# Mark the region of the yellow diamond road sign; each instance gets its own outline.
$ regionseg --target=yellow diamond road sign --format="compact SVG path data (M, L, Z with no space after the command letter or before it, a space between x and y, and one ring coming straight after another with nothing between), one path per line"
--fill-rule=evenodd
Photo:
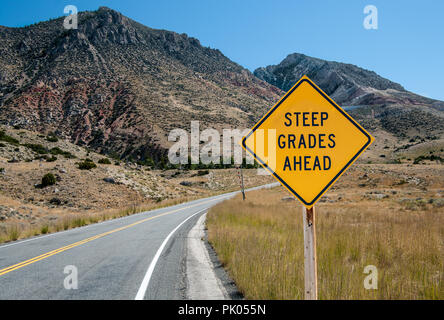
M373 141L373 137L365 130L305 75L278 102L252 129L242 140L242 146L263 166L270 171L277 180L302 202L307 208L311 208L320 198Z

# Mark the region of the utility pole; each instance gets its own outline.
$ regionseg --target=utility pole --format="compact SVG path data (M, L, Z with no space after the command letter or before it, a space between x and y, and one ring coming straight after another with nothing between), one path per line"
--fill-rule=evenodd
M238 166L240 167L237 167L238 178L239 178L241 190L243 198L244 201L246 199L245 195L244 184L243 178L242 165Z

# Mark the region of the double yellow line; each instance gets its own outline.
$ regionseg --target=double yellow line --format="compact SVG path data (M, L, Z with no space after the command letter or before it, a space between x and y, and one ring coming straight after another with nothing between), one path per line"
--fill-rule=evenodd
M221 199L217 198L195 204L185 207L173 210L151 217L144 219L128 225L106 232L102 233L80 241L71 244L51 251L27 260L10 266L0 270L0 276L4 275L8 273L39 261L50 257L59 253L63 252L81 245L103 237L132 227L153 219L170 214L176 213L176 212L198 206L214 201Z

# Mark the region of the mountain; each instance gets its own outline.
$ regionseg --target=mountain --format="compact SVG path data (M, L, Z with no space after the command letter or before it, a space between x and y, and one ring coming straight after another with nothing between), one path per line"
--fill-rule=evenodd
M290 55L278 65L259 69L252 73L229 59L218 50L202 46L197 39L170 31L153 29L140 24L109 8L101 7L96 11L79 13L78 30L66 30L63 26L63 17L21 28L0 27L0 124L46 134L51 132L73 143L113 157L161 163L166 160L167 151L172 142L167 141L168 133L175 128L190 130L191 120L200 120L200 129L249 128L305 73L341 105L350 107L350 111L378 140L367 153L373 161L384 154L383 160L399 156L396 152L416 150L415 157L431 151L444 149L444 103L423 97L407 91L400 85L354 65L326 61L299 54Z
M405 90L400 84L393 82L378 75L374 72L349 64L324 60L307 56L299 53L295 53L287 56L282 62L277 65L273 65L256 69L253 75L287 92L304 74L309 77L324 91L334 100L339 104L345 106L390 104L427 105L444 111L444 102L431 99L414 94Z
M152 29L136 22L109 8L101 7L97 11L79 13L78 30L65 30L63 26L64 17L21 28L0 27L0 123L46 133L51 132L76 144L89 147L99 152L126 158L164 160L169 144L167 138L169 131L174 128L190 129L190 120L201 120L201 128L244 127L252 125L282 94L279 89L255 77L252 73L225 57L219 50L203 47L197 39L169 31Z
M362 159L371 162L398 162L402 159L414 159L418 157L433 157L444 158L444 102L427 98L407 91L399 84L384 78L371 71L360 68L354 65L318 59L297 53L288 55L280 64L256 69L253 75L287 92L304 74L310 77L313 81L375 136L376 142L371 146Z

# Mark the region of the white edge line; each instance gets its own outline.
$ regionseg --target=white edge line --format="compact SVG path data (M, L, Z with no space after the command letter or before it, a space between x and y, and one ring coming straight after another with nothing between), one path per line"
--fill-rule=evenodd
M186 222L193 217L198 214L207 210L209 208L205 208L193 214L179 224L176 228L171 231L162 243L155 255L149 266L145 275L138 291L136 295L135 300L143 300L145 295L152 275L158 260L160 257L164 248L173 234Z

